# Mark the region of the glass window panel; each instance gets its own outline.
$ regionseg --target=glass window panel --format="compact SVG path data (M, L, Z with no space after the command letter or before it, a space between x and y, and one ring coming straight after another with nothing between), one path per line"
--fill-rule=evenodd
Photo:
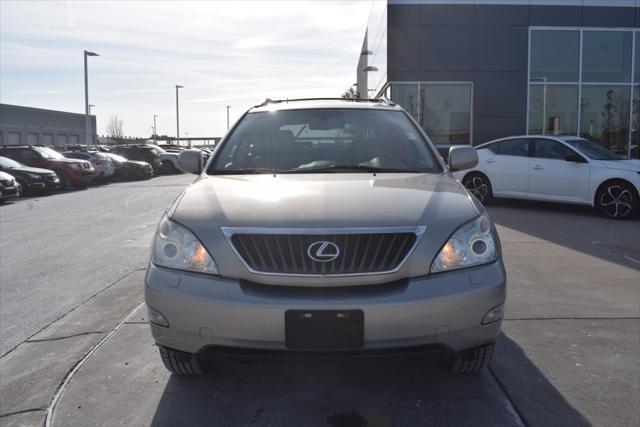
M515 156L522 157L528 157L529 153L529 147L530 139L525 139L504 140L500 142L499 153L501 155Z
M632 118L631 147L630 148L630 157L636 159L640 159L640 85L636 85L634 88L633 113Z
M635 32L635 52L634 57L635 55L634 76L634 82L639 83L640 83L640 32Z
M441 84L428 84L421 84L420 99L420 118L419 123L435 143L462 144L471 144L471 112L472 92L471 85L463 83Z
M391 84L391 100L405 109L414 119L418 120L418 84Z
M574 152L562 144L556 141L545 139L540 138L535 140L534 153L534 157L539 158L562 160L566 159L566 156Z
M578 85L570 85L530 84L529 105L529 123L528 134L576 135L577 131L577 117Z
M531 81L544 81L569 82L578 81L579 65L579 52L580 38L579 31L555 30L537 30L531 32L531 42L530 75Z
M629 86L589 85L584 85L582 89L580 136L596 141L617 153L626 157L628 148L630 105L630 91Z
M632 41L633 33L629 31L584 31L583 36L583 66L582 70L583 74L582 79L585 82L629 82L631 77L631 63Z

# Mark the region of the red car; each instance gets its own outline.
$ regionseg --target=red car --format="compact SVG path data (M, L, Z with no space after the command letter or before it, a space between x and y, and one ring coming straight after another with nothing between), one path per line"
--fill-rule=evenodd
M55 171L60 180L60 188L65 189L70 186L74 186L78 188L86 188L95 176L95 171L90 162L81 160L67 158L53 149L42 146L0 146L0 155L14 159L29 166L48 169Z

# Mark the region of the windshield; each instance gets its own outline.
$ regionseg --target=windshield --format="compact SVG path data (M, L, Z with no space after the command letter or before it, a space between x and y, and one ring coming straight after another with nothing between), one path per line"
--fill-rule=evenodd
M569 139L564 141L566 142L590 158L596 160L622 160L625 158L621 156L594 141L585 139Z
M65 158L65 156L54 150L46 147L31 147L35 150L44 158L47 159L52 159L56 160Z
M166 150L156 145L147 145L148 148L151 148L151 152L152 151L156 154L166 153Z
M419 172L436 173L442 170L423 137L402 111L362 109L303 109L251 113L246 115L226 141L208 170L209 174L262 173L374 172Z
M4 157L0 157L0 165L2 168L6 168L11 169L20 168L24 167L24 165L12 159Z

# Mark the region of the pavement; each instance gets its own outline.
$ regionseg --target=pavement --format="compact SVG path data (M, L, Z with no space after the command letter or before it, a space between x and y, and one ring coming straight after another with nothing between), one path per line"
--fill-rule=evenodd
M491 368L473 377L448 374L439 356L420 358L207 364L208 375L196 379L171 376L163 367L149 331L143 299L143 276L153 229L164 209L193 178L182 174L133 183L121 183L0 206L0 253L2 257L0 288L0 425L110 425L323 426L514 425L548 426L583 425L621 426L636 425L640 419L640 220L614 221L599 217L588 208L516 201L497 201L489 209L501 236L509 283L507 314ZM56 231L46 233L51 223L57 224Z

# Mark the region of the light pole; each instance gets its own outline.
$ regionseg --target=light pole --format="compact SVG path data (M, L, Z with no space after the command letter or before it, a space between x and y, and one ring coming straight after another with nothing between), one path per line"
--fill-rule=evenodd
M226 106L227 114L227 131L229 128L229 111L231 107L232 106Z
M157 134L156 119L158 116L159 115L154 115L153 118L154 121L153 130L154 144L157 144Z
M176 145L180 146L179 131L179 99L178 90L184 86L178 85L175 86L176 90L176 124L177 128L176 133Z
M98 54L90 51L84 50L84 73L85 95L85 125L86 145L88 150L91 143L92 137L90 127L90 111L88 91L88 77L87 56L99 56Z

